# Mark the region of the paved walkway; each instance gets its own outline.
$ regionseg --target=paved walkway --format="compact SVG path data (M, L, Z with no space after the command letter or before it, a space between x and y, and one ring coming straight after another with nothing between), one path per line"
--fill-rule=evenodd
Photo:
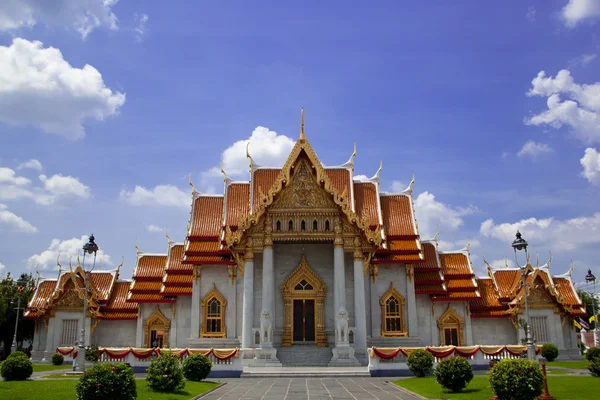
M384 379L374 378L254 378L247 379L241 378L239 379L225 379L226 385L203 397L202 400L327 400L335 399L360 400L372 399L377 400L415 400L419 398L386 383Z

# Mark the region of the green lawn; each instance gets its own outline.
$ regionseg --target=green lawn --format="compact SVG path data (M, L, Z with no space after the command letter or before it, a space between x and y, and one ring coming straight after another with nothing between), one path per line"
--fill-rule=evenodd
M72 365L61 365L57 366L52 364L33 364L33 371L36 372L43 372L56 370L71 369L72 369Z
M43 400L72 400L76 399L75 388L77 380L58 380L36 381L29 380L25 381L10 382L0 381L0 399L23 400L38 400L43 392ZM188 400L217 386L217 383L209 382L187 382L184 391L171 394L154 392L148 388L144 380L136 381L138 392L138 400Z
M575 369L587 369L587 364L588 366L589 361L585 360L579 360L577 361L559 361L547 362L547 367L557 367Z
M51 375L46 375L42 376L42 378L49 379L79 379L79 376L75 375L57 374L49 374ZM558 371L561 372L563 371Z
M488 400L493 394L489 385L487 377L481 376L476 376L462 393L452 393L442 389L440 385L436 382L434 377L420 378L412 378L394 381L394 383L427 398L438 399ZM550 394L558 400L569 400L590 399L597 398L600 387L600 378L589 377L548 376L548 383Z

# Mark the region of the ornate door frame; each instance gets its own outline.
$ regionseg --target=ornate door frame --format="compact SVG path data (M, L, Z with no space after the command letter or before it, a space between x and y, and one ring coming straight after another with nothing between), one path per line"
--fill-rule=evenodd
M327 336L325 332L324 311L324 305L326 293L326 285L314 270L313 272L303 255L301 261L295 270L289 275L281 286L281 290L284 303L284 328L282 338L282 347L290 347L293 342L293 300L311 299L315 299L315 342L318 347L327 347ZM304 280L313 288L309 290L295 290L296 286L298 285Z

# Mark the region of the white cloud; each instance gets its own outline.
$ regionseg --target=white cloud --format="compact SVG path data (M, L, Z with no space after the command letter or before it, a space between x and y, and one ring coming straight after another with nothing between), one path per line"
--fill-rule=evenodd
M536 20L536 10L534 6L529 6L526 15L527 19L531 22L535 22Z
M597 54L584 54L580 56L573 59L569 61L569 66L572 67L580 65L584 67L585 67L597 58Z
M464 224L463 217L472 214L478 211L477 207L471 206L464 208L455 208L449 205L440 202L436 200L434 195L428 192L423 192L414 200L415 206L416 216L419 226L420 235L424 238L433 237L439 227L442 230L447 230L454 231Z
M552 153L554 150L547 144L542 143L538 143L532 140L530 140L525 143L521 149L517 154L518 156L523 158L525 157L529 157L533 159L536 159L541 156L547 154Z
M400 181L394 180L392 183L391 188L392 192L397 193L402 192L407 189L407 185L404 183Z
M43 48L41 42L15 38L10 46L0 46L0 121L15 125L29 125L37 127L48 133L58 134L70 139L79 139L85 136L83 121L90 119L102 120L117 114L120 108L125 102L125 94L114 92L106 86L99 71L87 64L82 68L74 68L64 59L60 50L51 47Z
M0 31L11 31L21 28L29 28L39 23L52 27L74 29L85 39L90 32L99 27L114 30L118 29L117 18L112 9L118 0L52 0L51 6L48 0L1 0L0 5Z
M258 126L254 130L248 139L237 141L224 150L221 156L222 167L229 177L247 179L249 170L249 161L246 155L246 147L249 143L249 153L256 164L263 166L276 167L281 167L285 162L296 142L285 135L280 135L266 127ZM219 167L215 166L201 173L201 181L199 186L202 192L209 193L222 192L222 177Z
M548 125L556 129L566 126L572 128L574 135L585 143L600 142L600 83L577 85L568 70L560 70L555 78L547 77L544 71L540 71L532 81L532 88L527 92L527 96L536 96L547 97L547 105L549 109L524 120L526 124L535 126ZM566 95L570 99L561 101L560 94Z
M27 169L32 169L41 172L42 168L42 166L41 162L35 159L32 159L28 161L20 164L19 165L16 169L18 170Z
M569 0L568 4L566 4L562 10L562 16L567 27L572 28L576 26L580 22L586 20L591 20L600 18L600 0Z
M358 174L360 175L355 175L353 176L353 180L363 181L368 179L370 178L363 174Z
M165 229L159 226L151 224L150 224L146 226L146 230L149 232L165 232Z
M501 156L502 159L505 160L509 158L511 154L508 152L503 152Z
M57 257L60 255L60 262L63 268L67 266L70 257L73 257L73 264L76 265L76 258L78 254L82 256L82 247L88 240L88 236L85 235L80 238L74 238L66 240L53 239L47 249L39 254L32 255L27 262L30 267L34 267L39 264L40 269L46 269L55 268L56 266ZM102 250L98 250L96 261L97 264L101 262L108 265L113 265L109 255L105 254ZM88 259L86 256L86 269L88 266Z
M19 216L9 211L8 210L6 205L0 203L0 226L4 226L7 230L26 233L34 233L38 231L38 229L30 223Z
M90 195L90 188L80 182L78 178L59 174L52 175L50 178L43 174L39 176L41 186L34 186L29 179L16 175L15 171L9 168L4 167L0 167L0 200L7 200L30 199L39 204L45 205L54 204L61 200L74 199L72 198L87 199Z
M515 267L515 263L509 259L498 259L490 262L489 263L494 269L499 268L504 268L508 267L509 268L513 268Z
M134 28L135 36L137 42L141 42L147 30L146 25L150 17L146 14L139 14L135 13L134 16L134 20L136 24Z
M581 158L580 162L583 168L582 175L592 184L596 185L600 185L600 153L594 148L586 148L584 156Z
M159 185L152 189L148 189L137 185L132 192L125 189L123 189L120 194L120 198L125 201L134 206L153 205L158 205L185 208L189 208L191 203L191 192L186 192L172 185Z
M5 265L1 263L0 264L0 273L5 267Z
M464 249L467 245L467 243L470 243L469 246L470 249L477 248L481 246L480 240L474 239L470 240L465 239L463 240L457 240L453 241L443 240L438 240L438 250L443 251L457 250Z
M536 246L548 245L552 250L565 251L572 250L582 245L593 244L600 243L600 211L588 217L580 217L564 220L559 220L552 218L541 219L533 218L524 219L514 223L506 223L498 224L494 223L493 219L488 219L481 224L480 233L486 237L493 238L509 243L514 240L516 231L519 230L523 236L530 244L535 243Z

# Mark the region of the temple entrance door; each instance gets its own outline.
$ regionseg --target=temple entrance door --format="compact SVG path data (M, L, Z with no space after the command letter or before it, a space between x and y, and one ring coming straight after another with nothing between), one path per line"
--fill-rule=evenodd
M298 299L293 301L293 343L298 343L315 342L315 301L312 299Z

